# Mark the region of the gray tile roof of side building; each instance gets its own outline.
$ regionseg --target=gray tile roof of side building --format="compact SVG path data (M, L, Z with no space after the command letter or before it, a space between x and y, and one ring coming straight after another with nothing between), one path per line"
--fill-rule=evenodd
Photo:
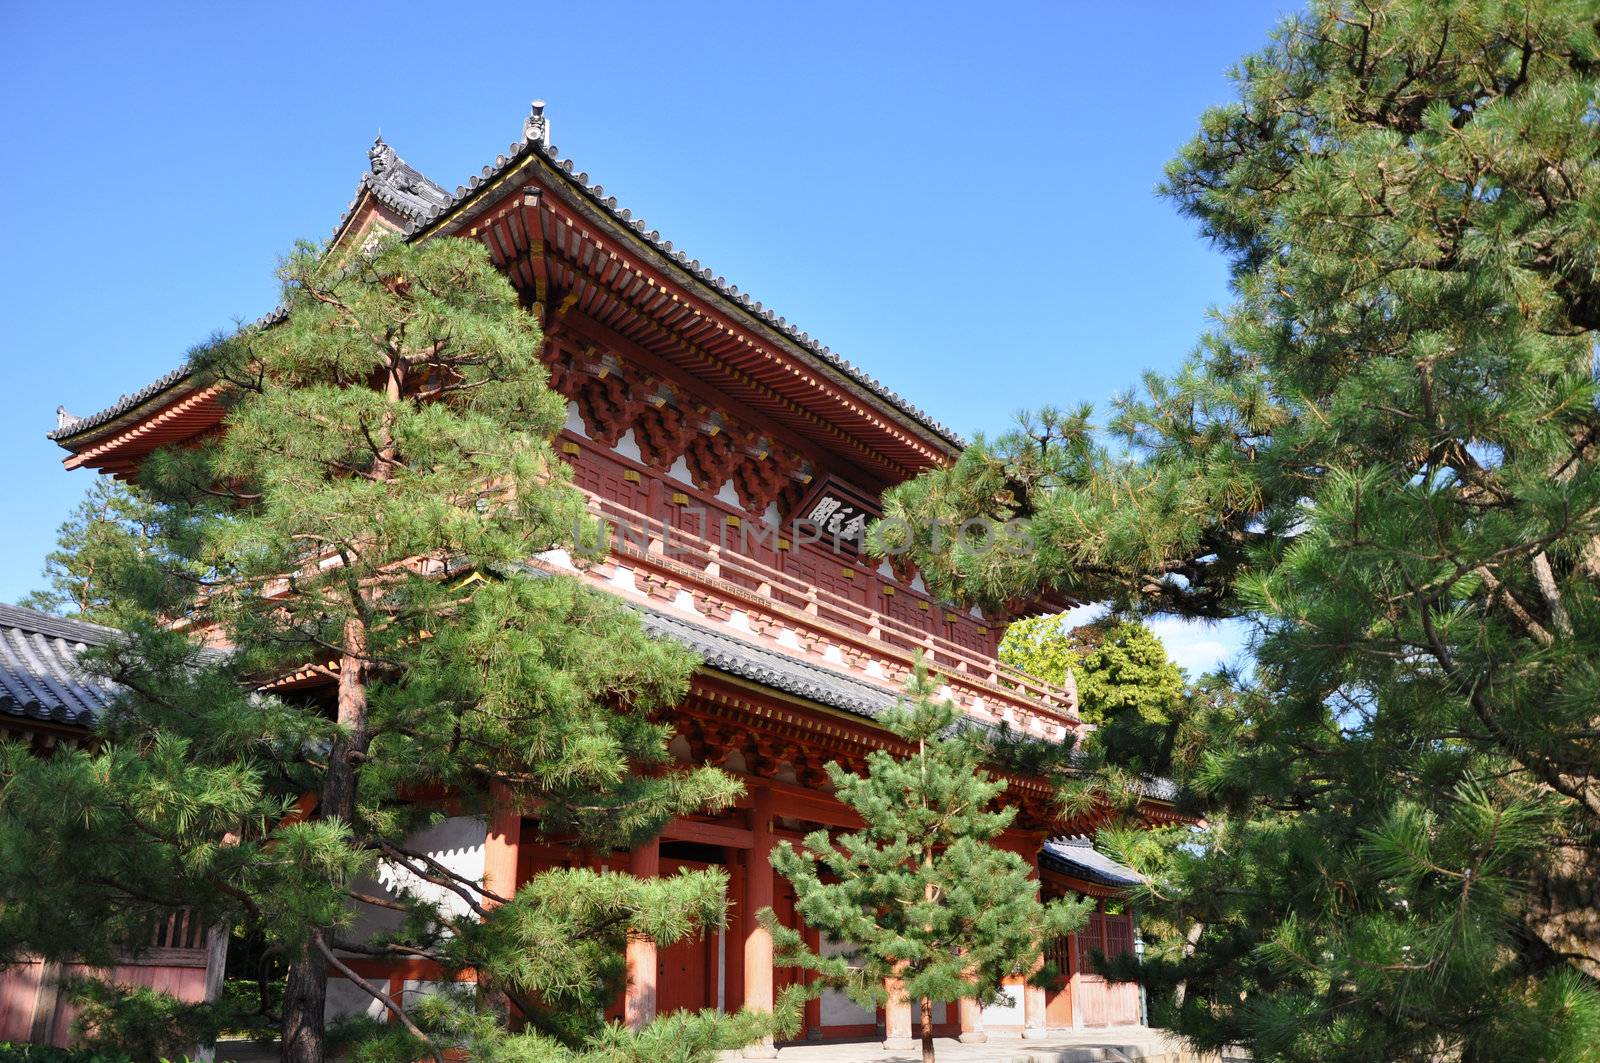
M1041 864L1046 868L1100 885L1123 889L1137 887L1146 881L1142 875L1096 850L1090 840L1082 835L1046 841L1040 856Z
M117 694L117 687L88 673L79 665L79 656L87 647L104 645L119 636L114 629L0 603L0 713L61 724L89 727Z
M855 364L842 357L681 250L612 197L550 144L543 101L535 101L531 115L524 123L522 139L451 194L399 159L380 137L369 154L374 169L361 180L380 199L410 219L405 235L414 237L449 214L483 186L492 183L531 153L539 154L596 208L643 240L668 263L702 283L827 366L839 372L958 450L967 446L962 437ZM78 419L58 409L58 426L47 437L59 441L106 423L188 378L188 367L181 367L103 410ZM281 310L264 316L257 324L271 323Z

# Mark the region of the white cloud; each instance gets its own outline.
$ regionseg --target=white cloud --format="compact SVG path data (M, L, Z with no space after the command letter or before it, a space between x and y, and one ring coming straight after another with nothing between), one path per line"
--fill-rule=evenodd
M1146 621L1147 626L1160 638L1172 660L1194 679L1226 663L1239 663L1247 648L1246 626L1236 621L1206 622L1164 617ZM1074 608L1065 614L1065 625L1070 629L1102 619L1110 609L1106 603L1092 603Z
M1157 618L1147 622L1149 628L1161 639L1173 661L1195 678L1224 664L1235 661L1246 648L1246 633L1243 625L1236 622L1209 622L1191 621L1174 618Z

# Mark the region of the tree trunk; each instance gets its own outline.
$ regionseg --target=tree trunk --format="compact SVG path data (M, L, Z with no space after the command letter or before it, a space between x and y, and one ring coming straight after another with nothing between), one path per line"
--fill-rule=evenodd
M353 821L356 795L355 755L365 752L370 740L364 674L367 645L365 624L359 617L351 617L345 624L338 685L337 719L344 733L332 746L317 812L318 818ZM323 1063L325 1056L325 1017L328 964L320 952L309 946L290 967L283 1014L282 1034L284 1063Z
M1185 959L1191 958L1194 954L1204 930L1204 924L1196 921L1191 926L1186 934L1183 955ZM1174 994L1176 1006L1181 1009L1185 1003L1187 991L1187 979L1177 982L1174 990Z
M933 1032L932 1001L924 997L920 1002L920 1020L922 1059L922 1063L935 1063L935 1054Z
M321 954L307 945L302 953L289 967L283 1009L281 1058L284 1063L323 1063L325 1052L325 1023L327 964Z

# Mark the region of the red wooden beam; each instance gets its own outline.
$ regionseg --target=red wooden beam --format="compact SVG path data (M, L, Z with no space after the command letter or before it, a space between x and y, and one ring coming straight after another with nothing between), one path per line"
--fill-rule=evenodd
M738 849L750 849L753 845L752 833L749 829L698 820L673 819L661 831L661 838Z

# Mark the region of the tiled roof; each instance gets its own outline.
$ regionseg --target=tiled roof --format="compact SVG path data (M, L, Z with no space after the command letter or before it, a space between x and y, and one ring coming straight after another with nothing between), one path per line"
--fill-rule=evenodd
M410 219L419 220L435 216L436 212L451 202L450 194L406 163L379 136L369 151L370 171L362 177L361 186L372 191L376 198Z
M380 137L369 154L374 169L361 180L378 198L411 220L405 235L414 236L445 219L473 194L534 154L546 159L568 184L606 215L644 240L670 264L695 282L709 287L770 329L777 331L806 354L833 368L956 448L964 448L965 440L867 372L842 357L682 251L609 195L549 143L543 101L535 101L530 117L524 122L523 137L451 195L400 159ZM78 419L59 411L57 429L48 435L57 441L105 423L185 379L188 367L183 367L97 413Z
M768 648L678 616L634 604L648 630L657 635L678 640L700 655L705 667L869 719L877 719L900 699L898 693L839 671ZM1136 784L1141 798L1169 803L1178 797L1178 788L1170 779L1154 776L1141 776ZM992 725L963 716L956 726L992 730ZM1068 840L1062 843L1089 845L1088 840ZM543 574L541 569L530 567L523 571Z
M172 370L138 391L124 395L110 406L93 414L76 418L60 406L57 411L58 428L47 433L47 438L57 441L76 435L111 421L169 390L175 389L192 378L191 366L187 363ZM243 328L260 328L277 323L286 317L286 311L281 305Z
M1046 841L1040 856L1041 863L1048 869L1090 882L1116 888L1134 888L1146 881L1142 875L1096 850L1090 840L1082 835Z
M116 694L116 687L87 673L79 666L78 657L87 647L103 645L118 635L113 629L0 603L0 712L44 721L89 727Z
M870 719L878 718L898 701L898 694L867 682L737 638L696 623L650 609L639 608L645 628L654 634L681 642L697 653L708 668Z
M578 171L573 161L561 157L557 148L549 142L549 126L544 114L544 100L536 100L523 128L523 137L457 190L449 202L411 228L416 233L442 220L482 187L492 184L531 154L540 154L569 179L569 183L611 218L649 243L654 249L695 280L706 285L829 366L835 368L957 448L964 448L966 442L956 433L864 371L765 306L675 246L611 196L584 171Z

